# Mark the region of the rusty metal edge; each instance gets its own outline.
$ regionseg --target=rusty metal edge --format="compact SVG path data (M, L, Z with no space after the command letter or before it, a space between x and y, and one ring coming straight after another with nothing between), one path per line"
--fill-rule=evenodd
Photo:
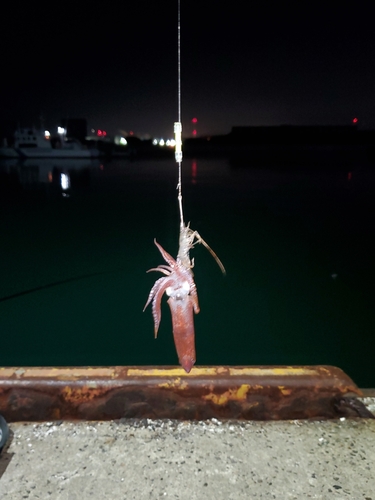
M10 422L21 421L72 420L108 420L126 418L206 419L210 418L260 420L276 420L318 418L338 418L334 401L346 394L362 395L361 391L339 367L319 365L311 366L195 366L188 375L181 367L169 366L57 367L0 367L0 412Z

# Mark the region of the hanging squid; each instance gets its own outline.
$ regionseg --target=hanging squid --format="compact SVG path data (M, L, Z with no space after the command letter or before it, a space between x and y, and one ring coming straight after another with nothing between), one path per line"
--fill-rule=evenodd
M189 251L197 241L205 245L215 258L223 273L225 273L225 269L218 257L196 231L182 223L180 228L179 249L176 261L155 239L154 242L168 265L162 264L148 271L158 271L166 275L157 280L151 290L144 309L152 302L152 311L154 322L154 333L156 339L161 319L161 300L165 291L169 297L168 302L171 312L174 341L180 364L188 374L196 361L193 313L197 314L200 311L196 286L194 281L192 269L194 265L194 260L190 260Z
M155 240L154 241L167 264L162 264L149 270L162 272L165 276L156 281L149 294L144 310L152 301L152 311L154 323L154 333L156 339L161 319L161 300L164 292L169 296L168 303L171 311L174 340L179 362L186 372L190 372L196 360L194 324L193 315L200 311L196 286L194 281L192 269L194 265L194 259L190 259L189 252L197 242L202 243L213 255L222 271L225 275L224 266L213 251L197 232L190 229L189 224L186 226L184 222L182 203L181 180L182 144L181 104L180 39L180 0L178 0L178 121L174 123L175 141L175 158L178 165L178 197L180 220L179 248L176 260Z

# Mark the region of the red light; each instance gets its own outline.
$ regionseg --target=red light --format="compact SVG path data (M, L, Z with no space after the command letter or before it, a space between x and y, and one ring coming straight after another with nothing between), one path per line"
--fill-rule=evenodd
M352 173L350 172L349 171L347 177L348 181L352 179Z
M358 118L355 117L352 121L354 124L358 122Z
M197 118L194 117L191 121L193 122L191 123L197 123L198 122Z
M197 135L197 131L195 130L193 130L192 133L194 136Z
M105 136L107 135L107 132L103 130L102 135Z
M102 136L102 130L98 129L97 134L98 136Z

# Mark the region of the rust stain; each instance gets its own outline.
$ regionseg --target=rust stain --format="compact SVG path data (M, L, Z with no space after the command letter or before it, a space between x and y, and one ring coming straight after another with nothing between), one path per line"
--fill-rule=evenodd
M62 391L62 395L65 401L73 403L79 402L80 403L91 401L95 399L99 392L89 387L85 386L81 388L76 388L72 389L70 386L66 386Z
M270 420L305 418L335 418L337 411L333 401L345 393L362 393L351 379L338 367L322 366L209 366L194 367L188 375L181 367L174 366L154 367L115 366L111 367L14 367L0 368L0 412L9 421L35 421L68 419L95 420L106 420L124 418L156 418L203 419L212 418Z
M61 413L59 408L54 408L52 412L52 420L60 420L61 416Z
M174 388L178 388L183 390L188 388L188 385L186 381L181 381L181 378L179 377L163 383L158 384L158 387L163 388L170 389Z
M284 396L288 396L292 393L292 389L290 388L286 389L285 386L280 386L278 387L280 391Z
M223 405L227 403L231 400L244 401L250 388L251 385L243 384L239 387L234 389L229 389L221 394L217 394L211 393L204 396L203 395L203 399L209 400L218 405Z

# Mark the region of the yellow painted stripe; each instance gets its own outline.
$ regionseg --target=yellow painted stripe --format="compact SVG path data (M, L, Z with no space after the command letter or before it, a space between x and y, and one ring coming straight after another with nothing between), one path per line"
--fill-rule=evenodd
M232 376L281 376L314 375L318 375L318 371L317 371L312 368L293 367L289 367L285 366L286 367L265 368L255 367L233 368L229 368L229 374Z
M127 371L128 376L148 377L152 376L159 377L184 377L209 376L215 376L219 373L221 373L217 368L209 367L205 367L193 368L189 374L182 368L175 367L177 368L163 369L140 369L132 368Z
M183 377L214 376L226 374L230 376L312 376L320 374L323 367L319 371L313 367L295 367L291 366L269 367L227 367L220 366L216 367L193 367L188 375L181 367L165 368L130 368L126 370L129 377L135 376L140 377ZM46 367L2 367L0 370L0 378L9 378L13 376L31 378L46 377L50 378L54 377L59 378L92 377L92 376L116 378L116 370L108 367Z
M115 373L113 369L97 367L99 368L82 367L82 368L75 367L73 368L50 368L46 370L42 368L38 369L33 368L31 369L26 369L25 372L24 377L40 377L63 378L90 377L94 376L97 377L112 377Z
M48 378L71 379L79 377L114 377L116 373L113 369L102 367L75 367L71 368L37 367L27 367L21 368L0 368L0 378L8 378L14 375L18 377L27 378Z
M15 371L15 369L13 368L0 368L0 378L8 378L14 375Z

